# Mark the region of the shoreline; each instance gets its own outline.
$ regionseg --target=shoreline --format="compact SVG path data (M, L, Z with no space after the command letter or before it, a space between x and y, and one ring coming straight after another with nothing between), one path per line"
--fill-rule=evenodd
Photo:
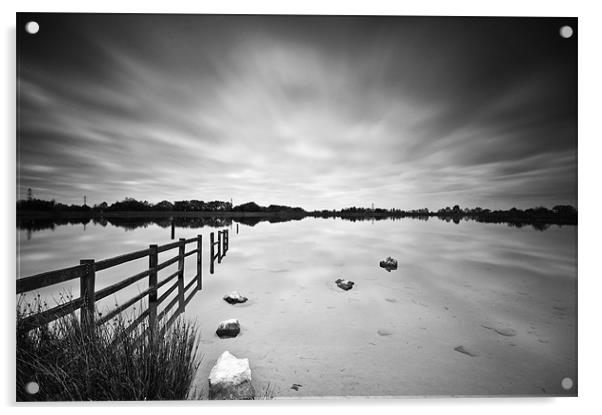
M532 226L543 229L550 225L567 226L578 226L578 215L511 215L507 211L491 212L485 214L428 212L428 214L422 214L410 212L334 212L262 211L249 212L231 211L112 211L108 212L90 211L75 211L71 212L63 211L30 211L16 212L17 225L30 221L65 221L76 220L80 221L122 219L160 219L164 220L212 218L219 219L244 219L253 219L258 222L263 220L275 222L294 220L300 220L308 217L328 219L335 218L354 221L359 220L409 219L426 220L433 218L458 224L462 221L474 221L484 223L503 223L513 226Z

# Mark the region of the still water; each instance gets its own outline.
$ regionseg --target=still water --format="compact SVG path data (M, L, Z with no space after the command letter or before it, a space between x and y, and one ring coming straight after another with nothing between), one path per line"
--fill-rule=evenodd
M223 228L176 228L176 238L203 235L203 287L186 306L185 317L195 321L200 331L201 364L194 384L201 395L206 393L207 376L218 356L226 349L239 358L249 358L255 388L261 393L267 389L276 397L441 395L572 395L576 394L577 348L577 227L551 227L545 231L473 222L449 223L435 219L421 221L413 219L351 222L342 219L308 219L279 223L260 222L253 227L234 223L230 228L230 248L213 275L209 275L209 234ZM170 241L170 229L153 224L128 230L110 225L89 225L64 225L30 234L18 230L18 276L25 276L74 265L84 258L103 259ZM97 290L145 269L149 259L143 259L97 274ZM241 335L232 339L220 339L214 334L219 321L237 317L241 324ZM145 280L98 305L102 312L146 288ZM78 283L64 283L57 289L43 291L41 296L49 302L59 299L58 290L78 295ZM238 291L250 299L246 304L228 305L221 297L231 291ZM399 269L388 273L377 264L389 255L399 260ZM337 277L355 281L354 289L345 292L335 285ZM195 275L195 255L186 260L186 283ZM561 386L561 379L571 377L576 386L566 392ZM160 262L177 253L173 251L160 255ZM470 356L454 349L461 346L475 355ZM175 268L162 271L166 277Z

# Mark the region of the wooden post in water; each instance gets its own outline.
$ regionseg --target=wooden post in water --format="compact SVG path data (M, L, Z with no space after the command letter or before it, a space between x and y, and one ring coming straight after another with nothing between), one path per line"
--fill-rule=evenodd
M154 244L149 246L149 288L153 288L149 293L148 299L149 315L149 326L151 335L153 335L156 327L157 321L157 276L158 254L158 245Z
M217 252L218 258L218 264L221 263L222 255L222 251L223 235L223 231L219 230L221 231L218 231L218 254Z
M180 238L178 267L179 272L178 275L178 297L179 307L180 311L184 311L185 304L184 281L185 250L186 240L185 238Z
M83 305L80 311L80 320L83 332L91 337L94 333L95 319L94 312L95 314L95 260L91 259L85 259L80 261L80 265L86 265L87 269L85 275L80 278L80 296L83 300Z
M214 274L214 258L215 260L214 251L214 234L212 231L210 234L210 274Z
M95 270L95 260L91 259L80 260L80 265L86 265L86 272L80 279L80 296L83 300L83 304L80 310L80 321L83 335L90 339L94 336L95 328ZM90 394L92 390L92 378L89 370L86 370L86 384L87 392Z
M240 233L239 232L239 225L237 222L236 229L236 234Z
M202 288L202 235L197 235L197 285L197 289L200 291Z
M229 248L229 230L225 229L227 230L224 230L224 243L223 256L225 256Z
M172 217L171 224L171 240L175 239L175 226L173 218Z

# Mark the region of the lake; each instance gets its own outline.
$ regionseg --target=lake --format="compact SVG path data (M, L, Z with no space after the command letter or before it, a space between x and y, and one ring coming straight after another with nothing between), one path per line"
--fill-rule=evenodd
M467 221L456 224L432 218L427 221L408 219L353 222L339 219L306 218L299 221L275 223L261 222L252 227L234 222L230 228L230 248L213 275L209 274L208 234L225 228L206 227L198 228L176 227L175 238L203 235L203 289L189 301L184 315L198 324L202 362L194 385L205 395L209 372L219 355L226 349L239 358L249 358L255 388L278 397L441 395L576 395L576 386L567 392L560 386L563 378L577 379L577 226L552 226L546 231ZM131 229L93 222L32 231L18 230L18 276L25 276L78 264L80 259L91 258L98 260L170 242L170 228L153 223ZM97 289L146 269L147 257L97 274ZM241 335L231 339L220 339L214 334L219 322L233 317L241 320ZM98 305L101 312L147 288L144 280ZM78 293L79 282L69 282L40 293L48 303L59 299L58 291ZM221 297L234 290L250 298L246 304L228 305ZM378 263L389 255L399 260L398 269L388 273ZM335 285L337 277L355 281L353 289L345 292ZM195 275L195 255L186 260L186 282ZM160 255L160 261L176 254L172 251Z

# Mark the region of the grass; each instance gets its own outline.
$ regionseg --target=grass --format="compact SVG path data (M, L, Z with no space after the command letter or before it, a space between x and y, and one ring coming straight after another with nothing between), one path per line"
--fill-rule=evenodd
M127 330L129 323L123 318L118 318L97 328L91 337L82 330L77 314L69 315L41 328L26 332L21 329L23 318L33 311L31 306L23 307L19 304L17 311L17 401L33 401L176 400L187 399L199 363L197 331L194 325L180 318L160 336L161 330L150 337L147 323L143 323L131 331ZM37 393L29 393L27 389L36 384L40 387ZM39 303L35 308L40 309Z

